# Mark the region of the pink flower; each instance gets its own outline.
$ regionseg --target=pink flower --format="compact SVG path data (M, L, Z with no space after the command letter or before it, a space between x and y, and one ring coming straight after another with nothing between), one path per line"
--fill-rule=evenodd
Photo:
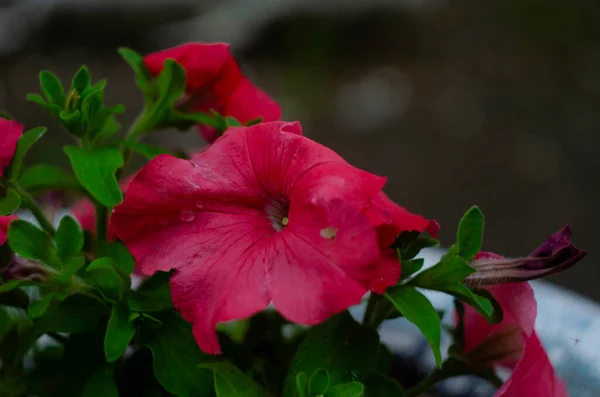
M229 128L221 139L189 161L163 155L155 158L142 169L131 183L123 203L115 208L112 221L118 236L129 248L143 274L177 269L171 279L171 288L174 305L193 326L194 337L205 352L217 354L220 350L215 327L216 323L248 317L263 309L271 302L283 316L297 323L316 324L360 301L369 288L380 289L396 283L401 272L397 259L390 257L385 244L391 242L387 231L428 227L429 222L400 208L380 193L386 179L352 167L330 149L302 136L299 123L270 122L248 127Z
M10 222L18 218L16 215L11 215L9 216L0 216L0 245L2 245L6 242L8 229Z
M466 306L463 319L465 328L465 347L463 353L466 360L476 368L488 366L502 366L513 370L512 375L494 395L494 397L520 397L525 396L564 397L568 395L562 381L558 378L546 353L534 329L537 306L533 291L527 282L489 286L488 289L498 301L502 307L504 315L502 322L495 325L490 324L470 306Z
M187 96L181 101L181 108L207 111L213 109L224 116L232 116L242 123L261 118L265 121L272 121L279 120L281 116L281 110L278 104L269 97L266 93L255 86L243 75L237 63L232 55L228 44L220 43L209 44L205 43L189 43L147 55L144 59L146 66L153 75L158 75L162 69L166 59L174 59L183 66L186 71L187 82L186 91ZM200 126L200 131L207 142L212 143L218 138L217 130L204 126Z
M10 163L15 153L18 141L23 131L23 126L15 121L5 119L0 116L0 134L2 138L0 140L0 177L2 177L5 169Z

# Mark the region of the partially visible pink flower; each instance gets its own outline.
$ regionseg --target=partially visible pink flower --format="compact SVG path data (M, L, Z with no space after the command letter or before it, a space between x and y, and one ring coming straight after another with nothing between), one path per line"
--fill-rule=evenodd
M188 43L147 55L144 59L146 66L153 75L158 75L163 68L165 60L173 59L180 63L186 71L187 82L186 89L186 97L180 101L180 107L184 110L199 110L206 111L213 109L224 116L232 116L242 123L261 118L265 121L275 121L281 118L281 110L278 104L274 101L263 91L251 83L242 73L230 50L229 45L224 43ZM217 130L206 126L200 126L200 131L206 141L210 143L214 142L218 137Z
M87 198L82 198L73 203L71 210L72 214L79 222L84 231L88 231L94 234L96 233L96 208L92 202ZM133 179L136 173L129 175L122 180L120 184L121 190L125 194L130 183ZM116 235L109 217L107 236L108 240L116 240Z
M9 224L14 220L19 218L15 215L11 215L9 216L0 216L0 245L2 245L6 242L7 238L7 235Z
M118 235L133 254L142 273L150 275L157 271L176 270L170 281L174 305L193 326L193 334L203 351L215 354L221 351L215 329L216 323L248 317L266 307L271 301L281 314L295 323L316 324L360 301L369 288L381 290L396 283L400 274L398 261L387 256L387 233L378 234L379 227L401 230L414 228L413 216L392 202L379 196L386 179L352 167L331 150L303 137L298 123L269 122L249 127L231 128L211 146L188 161L164 155L151 160L131 182L124 202L115 208L112 221Z
M0 117L0 177L3 176L5 168L10 164L15 153L18 141L23 131L23 126L15 121L13 120L8 120Z
M504 315L501 323L493 325L488 322L470 306L465 306L463 319L465 332L464 334L465 344L463 356L474 368L489 367L503 367L513 370L512 374L500 389L495 393L493 397L521 397L525 396L564 397L568 395L562 381L558 378L546 353L534 329L534 325L537 312L537 305L532 289L528 283L513 283L490 286L488 289L501 305Z
M573 266L586 256L587 252L579 249L572 244L571 239L572 234L569 226L565 226L546 239L539 247L526 257L512 259L502 257L498 255L484 252L478 254L471 264L477 271L466 278L465 283L476 286L525 281L542 277L562 271Z

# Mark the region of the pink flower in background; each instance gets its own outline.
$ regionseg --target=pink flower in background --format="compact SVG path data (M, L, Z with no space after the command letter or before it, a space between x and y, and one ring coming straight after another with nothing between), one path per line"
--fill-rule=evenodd
M19 218L15 215L10 215L12 216L0 216L0 245L2 245L6 242L7 238L7 235L9 224L14 220Z
M272 121L279 120L281 116L281 110L278 104L274 101L263 91L252 84L242 73L230 50L229 45L224 43L189 43L147 55L144 59L146 66L153 75L158 75L162 69L166 59L173 59L180 63L186 71L187 82L186 91L187 96L182 100L182 106L188 109L207 111L213 109L224 116L232 116L242 123L261 118L265 121ZM210 143L214 142L218 137L217 131L213 128L200 125L200 130L205 140Z
M115 208L112 221L117 234L136 258L137 265L145 275L176 269L170 281L174 305L193 326L194 335L202 350L215 354L221 352L214 326L220 322L249 317L272 302L280 313L291 321L304 324L316 324L360 301L370 287L379 291L396 283L400 274L399 262L387 250L392 232L416 228L423 229L434 224L399 207L380 193L386 179L352 167L333 151L302 136L299 123L270 122L248 127L230 128L221 139L189 161L165 155L157 157L141 170L131 183L123 203Z
M15 153L18 141L23 131L23 126L15 121L13 120L8 120L0 117L0 177L4 175L4 170L10 163Z
M513 370L512 374L499 390L495 393L493 397L521 397L525 396L564 397L568 396L565 386L555 373L547 354L534 330L534 325L537 312L537 305L532 289L528 283L514 283L490 286L488 289L502 306L504 316L501 323L493 325L488 322L470 306L465 306L463 321L465 329L465 348L462 356L476 368L488 366L494 367L501 366Z

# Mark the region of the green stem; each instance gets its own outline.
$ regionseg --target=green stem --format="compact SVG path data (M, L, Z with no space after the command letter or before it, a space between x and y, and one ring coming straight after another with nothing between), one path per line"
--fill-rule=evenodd
M125 140L132 140L137 141L137 137L148 130L147 126L145 125L146 121L145 115L146 109L144 112L138 116L129 129L125 136ZM121 178L124 170L131 157L132 152L130 148L126 148L123 152L123 166L116 173L117 181Z
M378 302L381 297L375 294L376 293L371 293L369 297L366 309L363 318L363 325L367 326L371 326L377 328L378 324L374 324L374 313Z
M96 203L96 236L98 241L105 241L107 238L108 212L108 208L100 203Z
M21 197L21 203L22 207L28 209L33 215L40 225L42 229L49 233L52 236L54 236L56 232L55 228L47 218L40 207L35 201L31 195L15 183L14 187Z

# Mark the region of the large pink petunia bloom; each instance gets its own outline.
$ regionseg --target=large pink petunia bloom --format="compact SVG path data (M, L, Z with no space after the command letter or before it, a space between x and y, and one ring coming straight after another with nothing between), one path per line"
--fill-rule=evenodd
M166 59L173 59L180 63L186 71L187 82L186 89L186 96L180 103L181 108L207 111L213 109L222 115L235 117L240 123L245 123L254 119L261 118L265 121L275 121L281 118L281 110L278 104L274 101L263 91L251 83L242 73L230 50L229 45L224 43L188 43L147 55L144 59L146 66L153 75L158 75L162 69ZM217 130L206 126L200 126L200 131L206 141L210 143L214 142L218 137Z
M2 245L6 242L7 238L8 227L12 221L18 218L16 215L12 215L8 216L0 216L0 245Z
M465 347L462 355L475 367L490 366L500 366L512 369L512 374L499 390L495 393L493 397L518 397L527 396L564 397L568 396L565 386L556 374L546 352L534 330L535 318L537 314L537 305L532 289L527 282L489 286L488 289L498 301L502 307L504 315L502 322L495 325L490 324L470 306L466 306L463 319L465 328Z
M398 280L401 271L396 257L389 256L390 233L414 228L423 229L434 224L399 207L380 193L386 179L352 167L330 149L302 136L299 123L270 122L248 127L231 128L211 146L188 161L165 155L157 157L141 170L131 183L123 203L115 208L112 219L117 234L133 254L143 274L177 269L170 281L174 305L193 326L194 335L202 350L215 354L221 352L214 325L221 322L248 317L263 309L271 302L282 315L295 323L316 324L357 303L370 288L381 291Z
M10 163L15 153L18 141L23 131L23 126L15 121L13 120L8 120L0 117L0 177L4 176L4 170Z

